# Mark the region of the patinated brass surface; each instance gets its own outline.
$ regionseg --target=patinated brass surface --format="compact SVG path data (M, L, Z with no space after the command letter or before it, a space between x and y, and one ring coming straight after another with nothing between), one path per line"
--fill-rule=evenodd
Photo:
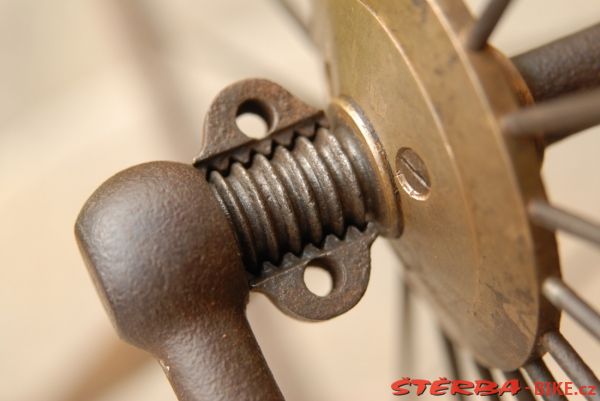
M406 164L403 169L413 174L412 179L428 188L427 196L417 196L402 185L403 177L397 176L394 191L400 195L404 222L403 234L392 243L405 263L410 284L430 300L449 336L472 352L482 364L507 370L516 369L538 354L538 340L541 334L558 326L558 314L542 297L539 284L549 275L560 275L554 235L532 227L528 220L525 204L531 199L545 197L540 171L542 158L535 141L506 138L499 123L500 117L518 109L528 94L518 74L491 48L476 53L466 50L463 41L464 32L474 23L463 2L450 0L410 1L384 0L329 0L314 2L314 19L311 24L313 37L323 51L332 96L358 105L380 140L389 166L396 172L398 152L408 150L419 158L415 165Z

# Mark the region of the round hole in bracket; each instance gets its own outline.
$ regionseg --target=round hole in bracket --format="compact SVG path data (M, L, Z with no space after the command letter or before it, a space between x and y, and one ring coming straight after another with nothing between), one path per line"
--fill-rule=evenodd
M314 294L320 297L326 297L331 293L334 287L334 278L327 263L321 260L316 260L310 262L305 269L303 277L306 287Z
M268 135L273 125L274 118L274 114L272 110L267 104L260 100L256 99L249 99L240 104L236 113L236 126L246 135L254 139L262 139Z
M400 185L408 195L417 200L423 201L427 199L430 193L431 187L431 179L426 165L419 155L413 150L409 148L401 148L396 155L396 177Z

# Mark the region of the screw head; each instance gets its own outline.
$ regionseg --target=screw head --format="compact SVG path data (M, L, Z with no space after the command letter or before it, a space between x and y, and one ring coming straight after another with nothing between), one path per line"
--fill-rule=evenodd
M409 148L401 148L398 152L396 158L396 177L400 185L408 195L417 200L423 201L427 199L430 193L431 187L431 182L428 170L426 165L419 155L413 150Z

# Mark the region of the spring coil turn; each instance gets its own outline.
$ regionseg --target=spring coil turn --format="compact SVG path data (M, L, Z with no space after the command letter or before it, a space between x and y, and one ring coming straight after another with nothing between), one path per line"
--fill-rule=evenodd
M290 252L298 255L308 243L319 246L327 235L333 234L341 238L350 224L362 229L366 224L368 203L365 199L366 177L360 177L349 156L334 135L326 128L320 128L311 139L298 135L289 148L277 145L270 159L259 153L253 157L250 167L246 167L237 162L233 163L227 176L213 170L209 176L209 181L215 194L226 210L235 228L247 269L256 275L264 262L279 263L285 253Z

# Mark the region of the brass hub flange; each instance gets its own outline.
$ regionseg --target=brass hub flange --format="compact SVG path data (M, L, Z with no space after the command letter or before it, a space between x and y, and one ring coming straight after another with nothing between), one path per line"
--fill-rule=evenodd
M400 197L404 222L403 234L392 242L406 266L407 279L414 288L429 298L448 336L468 348L483 365L508 370L516 369L538 353L538 340L541 334L558 326L558 314L542 297L539 284L549 275L559 275L559 267L554 235L533 228L529 223L525 207L529 199L546 197L540 176L541 156L534 142L505 138L498 118L520 107L522 88L492 49L472 54L464 48L461 35L474 21L462 2L453 0L328 0L315 2L314 38L322 46L333 97L358 105L381 142L387 162L397 178L393 189Z

